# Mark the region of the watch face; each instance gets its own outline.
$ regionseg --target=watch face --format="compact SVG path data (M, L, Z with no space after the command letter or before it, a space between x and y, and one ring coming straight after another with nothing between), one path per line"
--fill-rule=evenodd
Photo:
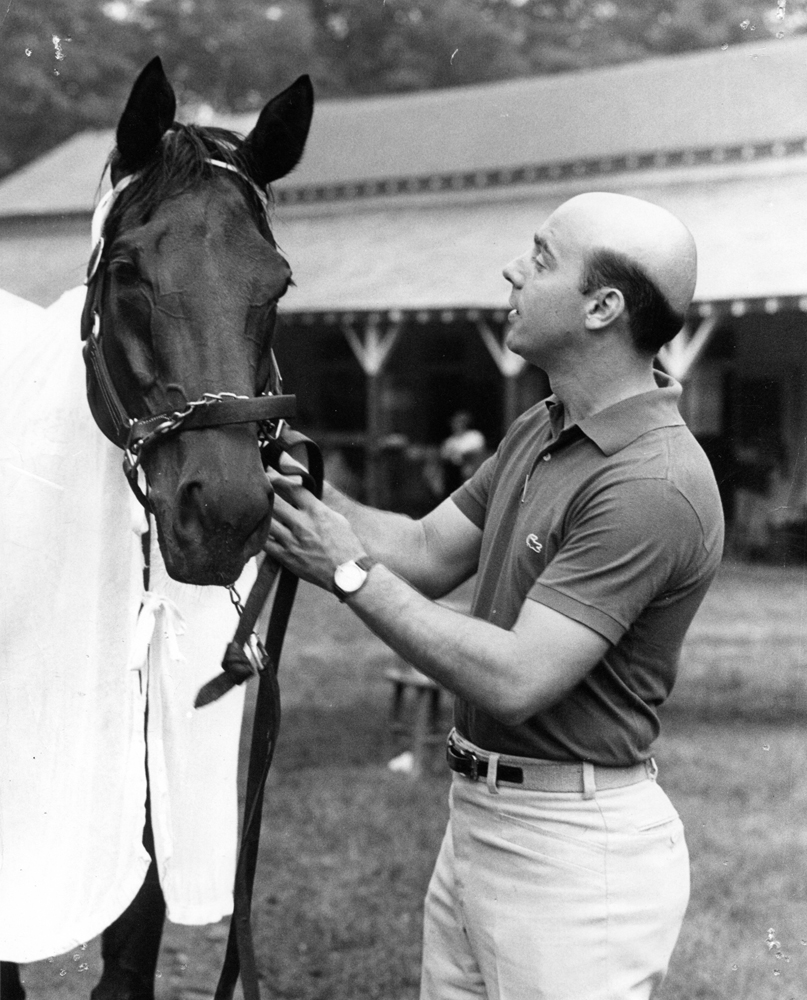
M346 593L352 593L359 589L364 582L367 576L367 571L363 569L354 561L349 561L338 566L334 573L334 583L341 590Z

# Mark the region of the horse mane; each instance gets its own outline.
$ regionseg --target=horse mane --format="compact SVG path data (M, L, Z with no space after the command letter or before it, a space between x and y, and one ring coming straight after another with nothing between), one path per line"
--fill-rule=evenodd
M217 168L209 162L210 158L225 162L247 174L249 166L240 150L244 137L228 129L175 122L163 137L157 150L147 164L138 172L139 182L127 189L115 202L104 227L109 239L113 238L125 215L128 226L144 224L165 200L194 189L213 175ZM271 237L267 211L272 202L271 188L266 188L266 203L261 200L254 186L233 173L232 178L238 183L262 232ZM120 154L116 148L109 157L106 167L112 173L120 164Z

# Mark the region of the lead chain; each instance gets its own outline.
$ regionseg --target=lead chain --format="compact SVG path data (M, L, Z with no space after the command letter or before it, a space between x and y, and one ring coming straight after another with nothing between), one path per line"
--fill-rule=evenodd
M268 660L268 655L264 646L260 638L253 630L250 635L244 648L257 672L261 672L264 668ZM230 599L240 618L243 614L244 608L239 593L234 585L228 585L227 589L229 593Z

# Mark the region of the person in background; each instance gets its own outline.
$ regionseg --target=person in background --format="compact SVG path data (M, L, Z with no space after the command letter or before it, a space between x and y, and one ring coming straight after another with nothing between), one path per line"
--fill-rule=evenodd
M657 351L679 331L696 286L696 249L686 226L661 207L622 195L589 192L563 203L541 224L527 251L503 270L511 290L506 345L548 374L553 394L517 418L498 449L465 484L419 521L364 507L327 488L320 503L291 476L270 474L277 496L267 553L305 579L332 591L402 658L456 694L455 723L446 752L453 775L450 818L425 903L421 1000L648 1000L663 979L685 914L689 892L689 866L683 826L658 780L651 747L660 730L658 710L673 688L683 637L720 564L723 539L722 505L709 461L678 413L681 386L652 366ZM435 602L475 573L476 581L470 617Z
M450 420L451 434L441 445L440 454L443 466L444 486L445 495L449 495L471 476L481 464L485 457L486 449L485 439L481 432L471 427L472 419L471 414L466 410L461 410L454 413Z

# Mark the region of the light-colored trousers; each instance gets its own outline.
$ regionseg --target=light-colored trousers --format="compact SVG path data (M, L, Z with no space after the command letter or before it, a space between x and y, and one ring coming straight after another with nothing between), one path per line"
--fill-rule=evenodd
M454 774L449 822L426 898L421 1000L648 1000L663 979L680 930L689 897L689 859L681 821L666 794L652 778L622 788L599 790L588 800L580 793L526 791L503 783L491 791L485 783Z

